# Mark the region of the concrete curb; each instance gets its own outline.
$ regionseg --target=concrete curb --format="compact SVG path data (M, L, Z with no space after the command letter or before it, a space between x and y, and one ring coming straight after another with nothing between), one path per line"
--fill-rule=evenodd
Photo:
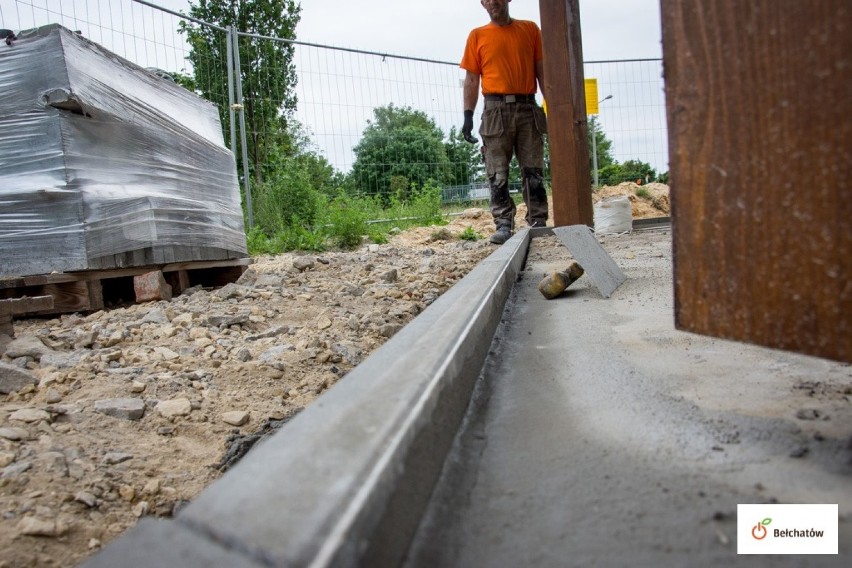
M526 228L515 235L354 370L205 491L171 521L145 520L81 566L90 568L125 565L130 557L138 567L175 565L179 557L181 566L396 566L405 555L465 411L511 289L523 266L532 234ZM190 533L193 538L156 538L171 533Z

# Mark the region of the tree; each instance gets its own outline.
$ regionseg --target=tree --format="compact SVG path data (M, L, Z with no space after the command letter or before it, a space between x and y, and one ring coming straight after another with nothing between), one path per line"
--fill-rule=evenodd
M596 115L592 115L589 120L588 127L592 144L596 143L597 161L598 171L611 165L615 162L612 153L612 142L606 136L600 125ZM592 153L590 148L590 166L593 170L594 165L591 163Z
M637 160L629 160L621 164L625 179L625 181L634 181L641 180L641 183L651 182L656 180L656 173L650 164Z
M294 49L292 44L278 41L249 39L240 42L240 70L247 127L247 148L250 169L256 181L262 181L261 165L265 163L272 149L294 150L287 137L287 126L298 101L294 92L297 79L293 59ZM301 5L294 0L191 0L189 13L192 17L224 27L234 26L238 31L285 39L295 39L295 29L300 19ZM218 101L223 126L228 124L227 94L228 90L227 50L228 34L190 22L181 22L181 32L186 33L191 50L188 59L193 64L195 90L209 100Z
M464 185L476 180L484 179L484 163L482 159L479 145L468 143L454 125L450 131L445 147L451 167L449 183L453 185Z
M604 185L614 185L624 182L641 180L641 183L656 181L656 172L649 164L638 160L628 160L622 164L615 162L606 166L600 170L600 182Z
M356 157L350 176L350 180L356 191L362 194L377 194L387 203L393 194L392 187L398 190L401 178L408 180L409 190L418 191L431 181L440 184L449 184L453 179L451 165L444 142L444 134L431 118L421 111L416 111L408 107L397 108L392 104L374 109L374 119L369 121L358 144L352 149ZM406 198L407 194L395 197Z

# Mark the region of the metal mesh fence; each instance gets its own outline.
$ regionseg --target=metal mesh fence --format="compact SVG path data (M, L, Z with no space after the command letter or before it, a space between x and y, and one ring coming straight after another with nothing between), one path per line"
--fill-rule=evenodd
M237 42L229 41L229 29L204 23L143 0L0 0L0 27L20 30L58 22L140 66L160 68L220 107L225 141L234 149L251 195L263 191L263 184L274 178L288 182L285 171L294 156L309 156L310 166L302 171L313 185L320 178L323 191L403 197L423 186L441 187L445 201L473 199L482 195L483 167L478 149L455 137L461 122L463 72L456 63L288 41L239 32ZM603 101L595 121L611 147L600 146L601 162L645 162L659 174L667 171L667 139L661 60L626 60L586 62L585 75L598 79L598 91ZM238 46L234 54L242 71L244 99L240 101L246 128L237 139L239 116L233 114L233 75L228 78L227 44ZM263 64L263 57L271 47L289 52L291 69ZM200 52L190 49L191 30L208 38L217 47ZM617 183L635 174L610 167L608 178L601 169L601 183ZM274 120L269 119L269 106L275 107Z

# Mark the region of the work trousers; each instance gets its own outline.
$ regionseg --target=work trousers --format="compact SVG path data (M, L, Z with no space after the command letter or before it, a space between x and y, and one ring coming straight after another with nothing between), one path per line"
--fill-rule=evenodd
M509 194L509 166L514 152L520 166L523 185L523 198L527 208L526 222L530 225L539 224L544 225L548 217L547 197L543 179L544 161L544 144L543 137L547 132L546 118L542 109L536 103L522 102L508 103L501 101L486 100L479 132L483 143L483 150L490 187L490 201L491 211L498 229L504 227L514 230L515 205Z

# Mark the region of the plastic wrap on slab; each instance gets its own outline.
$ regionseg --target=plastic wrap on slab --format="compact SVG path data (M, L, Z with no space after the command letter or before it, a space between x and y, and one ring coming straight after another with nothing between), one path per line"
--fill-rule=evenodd
M246 245L234 157L224 145L217 107L192 93L133 64L57 24L23 32L11 46L0 45L0 82L3 94L0 98L0 276L17 276L108 267L104 259L143 249L202 248L224 259L245 255ZM173 261L196 260L176 257Z

